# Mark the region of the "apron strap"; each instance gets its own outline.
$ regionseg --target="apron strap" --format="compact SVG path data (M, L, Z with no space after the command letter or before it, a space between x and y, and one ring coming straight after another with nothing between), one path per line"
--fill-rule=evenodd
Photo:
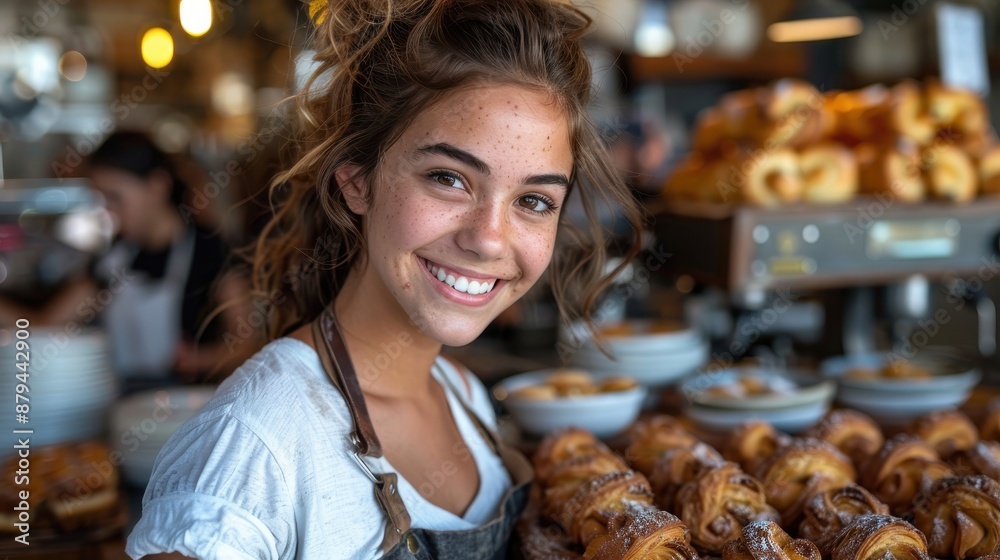
M385 553L393 548L410 528L411 519L399 491L397 473L373 473L363 458L367 456L377 458L382 456L381 448L372 423L351 361L331 304L312 324L314 342L325 371L332 382L345 398L354 422L354 431L350 436L355 449L354 458L373 484L376 500L388 518L381 547Z

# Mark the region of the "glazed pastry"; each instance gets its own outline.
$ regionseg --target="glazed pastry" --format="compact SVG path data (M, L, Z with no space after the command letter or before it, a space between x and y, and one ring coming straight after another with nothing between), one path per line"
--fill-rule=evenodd
M856 468L860 468L874 455L879 451L884 443L884 436L878 425L868 416L860 412L842 409L832 411L825 416L821 422L806 432L804 436L822 440L831 443L851 459Z
M916 419L911 426L909 431L932 446L942 459L948 459L953 453L971 448L979 440L978 429L964 413L956 411L937 411Z
M702 442L699 442L690 448L678 448L665 452L657 462L649 479L656 498L655 503L661 508L667 511L673 511L673 503L677 490L686 483L694 479L705 469L719 465L725 462L722 456L712 447Z
M693 546L701 553L719 555L728 541L739 538L744 527L753 521L781 521L777 511L767 503L764 489L761 483L745 473L734 463L724 463L705 470L695 479L683 485L677 493L673 511L680 517L691 531Z
M659 415L643 420L639 420L628 430L626 437L628 444L625 454L625 459L637 470L647 475L651 474L656 462L663 453L669 450L677 448L690 448L700 441L693 435L674 417L667 415Z
M834 204L848 201L856 195L858 190L858 165L853 151L839 144L826 143L805 147L799 154L799 164L803 187L803 200L808 203L819 204Z
M957 472L963 475L984 475L1000 482L1000 442L992 441L979 441L970 449L958 452L951 457L951 461Z
M799 527L799 537L808 539L816 544L825 559L830 557L836 536L858 516L872 514L889 515L889 508L861 486L853 484L846 486L828 490L815 495L806 503L803 520Z
M724 449L723 454L726 459L738 463L747 473L756 476L765 460L773 456L779 448L791 442L791 438L786 434L779 432L769 423L757 421L753 421L744 424L735 430L731 435Z
M609 520L606 533L594 537L586 549L583 557L589 560L695 560L699 557L690 544L689 532L681 520L669 513L637 504L627 504L623 511Z
M881 84L876 84L859 90L842 92L827 97L825 105L834 116L833 130L830 136L847 145L853 146L863 142L869 142L886 138L890 133L888 129L888 118L891 96L890 90Z
M923 534L906 521L892 516L879 514L869 514L856 517L845 530L836 536L832 545L831 560L932 560L928 555L927 542Z
M769 151L782 147L801 147L815 142L823 133L823 119L820 109L823 104L823 97L810 83L794 79L783 79L775 82L763 90L759 95L762 122L756 127L757 144Z
M958 559L973 558L1000 551L1000 484L987 476L965 476L947 478L936 482L931 489L919 495L914 506L914 525L927 536L928 550L932 556Z
M966 153L979 154L985 149L989 139L988 133L990 126L987 109L982 98L974 92L962 89L945 87L933 80L927 86L927 102L929 113L935 121L940 135Z
M672 171L664 186L664 192L667 197L677 200L685 200L705 202L733 202L736 198L736 188L725 186L724 166L720 160L710 160L698 153L692 153L682 159ZM722 187L718 186L720 182L724 183Z
M536 478L544 483L551 469L556 465L572 457L592 454L599 449L610 453L610 450L591 433L585 430L577 428L568 428L553 432L543 439L533 456L532 460L536 471Z
M623 472L630 470L628 466L622 459L610 452L570 458L554 467L545 481L539 481L544 497L543 513L551 518L556 519L565 506L566 502L575 495L578 489L593 480L609 473Z
M927 193L927 187L921 171L921 157L916 145L905 141L901 141L891 145L875 146L862 144L854 150L859 162L861 192L889 196L891 200L910 203L924 200Z
M749 524L743 528L740 538L733 540L726 544L722 556L722 560L821 560L821 555L815 544L805 539L793 539L774 522L758 521Z
M892 106L890 117L893 128L899 135L910 140L919 145L929 145L937 135L938 126L930 111L924 95L919 85L912 81L905 81L892 88Z
M621 512L631 503L651 505L653 501L653 494L648 481L642 474L632 471L621 471L602 475L579 487L571 498L565 502L555 519L576 542L586 547L594 537L607 532L608 521L615 515Z
M903 515L910 511L915 496L939 479L954 475L952 468L940 460L936 451L927 443L915 436L904 434L900 434L890 439L866 467L862 480L862 485L890 507L890 511L895 515Z
M802 198L803 186L797 153L788 148L781 148L771 151L758 150L745 154L739 163L740 169L743 174L742 183L739 187L742 200L755 205L770 207L797 202Z
M955 202L967 202L977 195L979 186L978 175L972 160L962 148L946 144L936 144L923 150L922 159L925 179L929 194L935 198Z
M850 460L829 442L813 439L795 439L792 443L782 448L767 462L761 468L759 478L763 484L769 503L781 513L783 527L798 527L805 504L815 494L823 491L848 485L856 481L856 472Z

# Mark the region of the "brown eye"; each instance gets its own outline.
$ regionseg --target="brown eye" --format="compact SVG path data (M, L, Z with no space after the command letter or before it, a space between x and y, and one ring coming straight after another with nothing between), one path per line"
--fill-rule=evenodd
M519 199L519 205L527 209L532 210L536 210L541 201L536 198L532 196L524 196Z
M455 186L456 182L455 177L442 174L438 174L437 179L438 183L447 186L451 187Z

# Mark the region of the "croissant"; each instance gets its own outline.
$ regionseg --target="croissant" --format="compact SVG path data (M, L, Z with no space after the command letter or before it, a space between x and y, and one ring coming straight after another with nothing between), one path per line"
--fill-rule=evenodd
M832 204L845 202L854 197L858 190L858 164L853 151L839 144L825 143L811 146L802 150L799 155L799 162L803 185L803 200L808 203L821 204Z
M768 500L781 514L783 527L797 527L805 504L812 495L830 489L845 486L856 481L856 472L850 460L831 444L824 441L813 439L796 439L790 444L779 450L761 469L760 479L763 483Z
M923 152L922 159L925 175L926 183L930 193L936 198L956 202L967 202L975 197L978 192L979 182L977 170L971 158L962 148L941 143L927 148Z
M918 84L912 81L906 81L899 84L892 89L892 104L890 120L894 130L900 135L920 145L927 145L934 139L937 133L937 124L930 112L927 101Z
M758 123L756 133L759 145L770 151L784 146L797 147L809 145L819 138L823 131L823 120L820 108L823 103L823 96L810 84L801 80L789 79L782 79L761 90L759 96L762 122Z
M757 521L749 524L743 528L740 538L730 541L723 549L722 560L821 560L821 555L815 544L805 539L793 539L775 523L767 521Z
M889 440L867 466L862 479L862 485L890 507L891 511L896 515L903 515L911 509L914 497L922 490L930 487L936 480L954 475L954 471L946 464L940 460L936 451L927 443L913 435L899 434Z
M903 560L931 560L928 555L927 542L923 534L906 521L888 515L878 514L869 514L856 517L834 540L832 546L831 560L882 560L886 559Z
M723 457L713 448L702 441L689 448L678 448L665 452L657 462L649 478L653 490L656 497L655 503L661 508L672 512L674 497L677 491L681 486L697 477L700 472L707 468L724 463Z
M628 471L629 467L620 457L608 452L567 459L553 468L547 480L543 483L539 483L542 489L544 498L543 513L549 517L555 519L568 500L575 495L580 487L601 476L611 473Z
M921 202L926 196L927 187L921 172L921 158L916 146L906 141L899 141L895 145L878 147L865 144L860 145L855 149L859 163L860 183L861 191L867 193L880 194L905 203Z
M732 433L723 451L723 456L728 460L738 463L746 472L756 476L763 463L769 458L774 455L778 448L783 447L792 441L790 437L778 431L769 423L758 421L752 421L743 424Z
M803 184L797 155L791 148L780 148L773 151L757 151L744 154L738 164L740 169L745 175L740 190L742 200L755 205L770 207L797 202L803 197Z
M916 419L910 428L910 432L925 441L933 447L943 459L947 459L955 452L971 448L979 439L978 429L964 413L956 411L937 411Z
M984 475L1000 482L1000 442L992 441L980 441L970 449L954 454L951 459L953 465L958 473L965 475Z
M577 428L566 428L552 433L545 437L535 452L532 459L535 467L537 480L544 482L552 468L558 464L573 456L592 454L595 449L607 450L606 446L597 439L591 432Z
M717 555L721 552L727 542L740 536L744 526L755 521L780 521L780 513L767 503L764 489L760 482L745 473L734 463L725 463L705 470L695 479L683 485L678 492L675 501L675 511L691 531L693 546L702 553Z
M799 528L798 536L809 540L815 543L826 559L831 555L833 542L837 535L858 516L869 514L888 515L889 508L861 486L852 485L831 489L814 495L805 505L804 518Z
M625 459L637 470L647 475L651 474L656 462L663 453L669 450L677 448L690 448L700 441L693 435L674 417L667 415L658 415L647 419L636 422L626 433L628 444L625 454Z
M575 541L585 546L595 537L606 532L609 519L626 508L631 503L651 505L653 500L653 494L647 479L642 474L630 470L605 474L578 488L572 497L565 502L555 519Z
M1000 551L1000 483L982 475L945 478L937 482L927 491L920 493L914 505L914 525L927 536L929 553L934 556L961 559L973 558Z
M880 450L884 443L884 437L880 427L868 416L858 411L841 409L832 411L825 416L822 421L802 435L831 443L851 459L856 468L860 468L874 455Z
M695 560L699 557L690 544L690 534L680 519L666 512L636 504L627 504L623 511L609 520L606 533L594 537L586 549L583 557L588 560Z
M1000 401L995 401L989 408L980 428L980 439L985 440L1000 441Z

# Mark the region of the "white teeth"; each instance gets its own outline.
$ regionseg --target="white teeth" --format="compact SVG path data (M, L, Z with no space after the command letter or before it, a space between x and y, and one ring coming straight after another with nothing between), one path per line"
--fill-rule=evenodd
M439 281L445 281L446 277L448 276L444 270L439 268L436 273L436 275Z
M468 286L467 293L477 295L481 293L481 287L479 281L471 281Z
M446 283L450 286L454 287L456 283L456 281L455 277L451 275L447 275L446 279L443 281Z
M456 290L464 293L468 291L469 285L469 281L464 277L459 277L456 281L453 287Z
M447 284L452 287L457 291L474 295L478 295L491 292L497 281L489 282L470 281L467 277L456 277L447 273L444 268L433 265L429 261L425 261L427 268L438 280Z

